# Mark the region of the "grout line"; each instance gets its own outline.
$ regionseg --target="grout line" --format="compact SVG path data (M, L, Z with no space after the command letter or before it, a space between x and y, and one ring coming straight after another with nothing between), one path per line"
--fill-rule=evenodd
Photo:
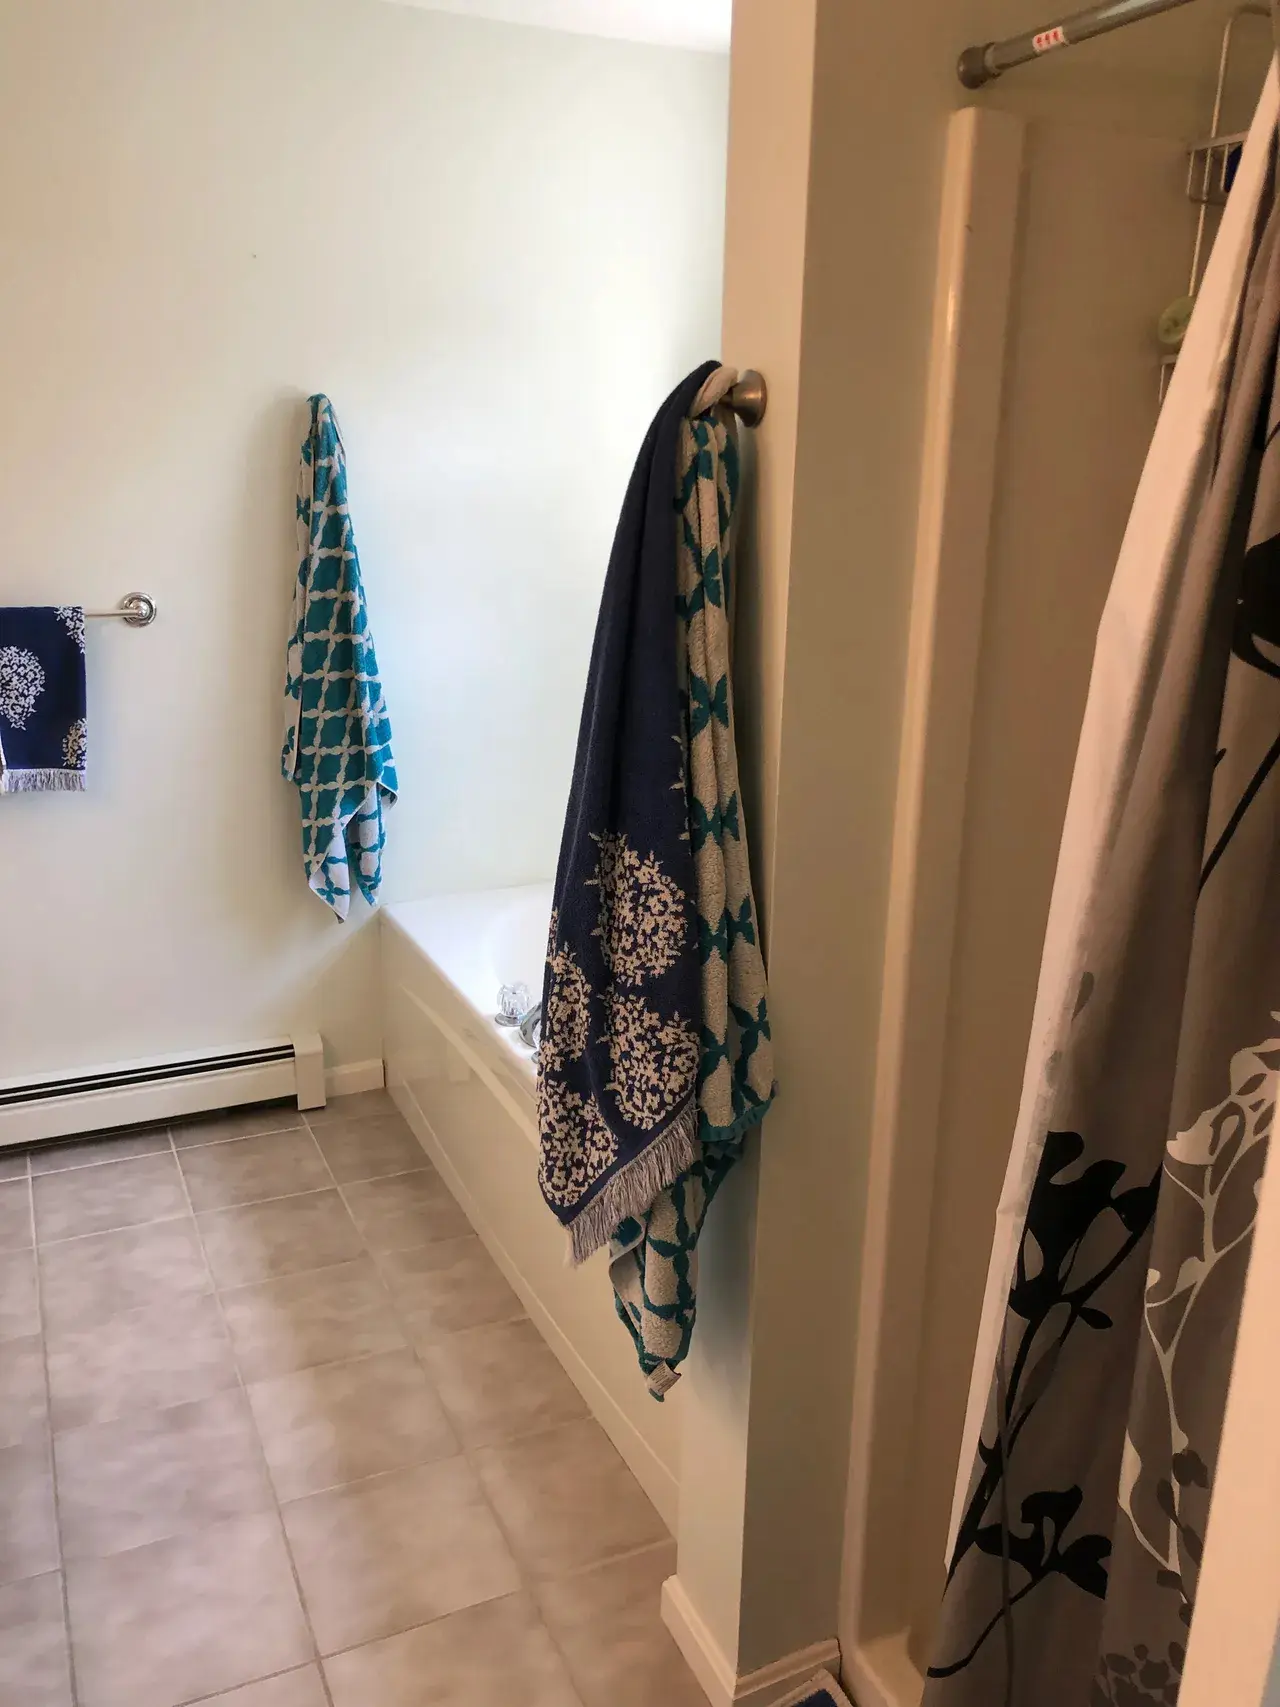
M277 1495L281 1507L301 1505L311 1500L353 1489L359 1489L371 1484L449 1463L464 1455L455 1435L455 1449L429 1458L411 1460L388 1469L375 1471L318 1487L286 1497ZM359 1647L381 1638L368 1638L350 1646Z
M54 1428L53 1403L49 1368L48 1335L43 1296L43 1282L36 1228L34 1180L28 1155L27 1181L32 1239L32 1259L46 1403L46 1422L51 1498L53 1506L54 1529L61 1589L67 1671L72 1707L77 1707L80 1699L77 1681L62 1522Z
M476 1467L474 1456L486 1447L469 1447L462 1438L455 1420L443 1396L439 1391L423 1356L424 1346L410 1330L392 1295L392 1307L399 1325L408 1338L418 1364L423 1370L445 1413L458 1435L462 1455L515 1566L521 1592L529 1602L538 1622L561 1661L579 1707L586 1701L577 1673L566 1650L545 1615L538 1591L540 1580L524 1562L501 1515ZM552 1580L563 1580L584 1576L607 1565L670 1545L670 1537L591 1564ZM544 1434L549 1434L583 1420L594 1421L584 1399L585 1416L567 1424L556 1425L552 1428L534 1431L507 1441L495 1443L491 1449L498 1449ZM467 1218L471 1237L477 1237L476 1230ZM370 1251L376 1266L378 1258ZM522 1319L530 1320L526 1311ZM480 1324L478 1326L491 1326L499 1324Z
M282 1284L371 1260L369 1253L362 1251L356 1255L320 1264L310 1269L294 1270L257 1280L219 1286L214 1282L215 1288L224 1295L242 1292L255 1288ZM373 1267L377 1272L377 1265L373 1262Z
M322 1264L314 1269L296 1271L255 1281L238 1282L233 1286L222 1289L214 1277L201 1227L201 1216L252 1205L229 1205L197 1213L191 1198L188 1183L181 1167L180 1153L170 1128L168 1144L178 1163L178 1171L207 1273L213 1288L213 1295L236 1372L238 1390L242 1393L254 1430L254 1436L267 1478L272 1503L284 1542L296 1592L313 1650L313 1658L328 1707L334 1706L324 1665L325 1656L321 1653L283 1517L283 1506L296 1502L281 1499L272 1476L261 1433L248 1398L248 1387L240 1361L236 1355L227 1320L223 1292L235 1293L252 1286L259 1286L301 1278L362 1261L371 1266L385 1300L388 1318L398 1329L416 1365L421 1371L457 1438L458 1452L423 1462L427 1464L447 1462L450 1456L461 1458L468 1468L480 1492L484 1505L503 1540L516 1569L520 1590L530 1602L537 1618L563 1663L576 1697L580 1695L577 1679L569 1659L543 1614L538 1591L542 1580L524 1565L508 1531L476 1470L475 1454L492 1449L501 1450L538 1436L551 1434L589 1419L589 1408L584 1416L562 1423L534 1429L485 1446L467 1447L458 1433L458 1426L435 1382L423 1356L427 1344L410 1328L408 1315L398 1304L388 1285L378 1258L394 1256L397 1252L374 1252L359 1225L355 1227L359 1248L359 1253L339 1262ZM670 1546L668 1539L644 1544L559 1575L552 1580L567 1580L584 1576L608 1566ZM334 1488L351 1486L425 1467L422 1463L414 1463L336 1484ZM349 1217L354 1221L341 1186L334 1176L332 1168L309 1125L305 1127L320 1153L326 1171ZM510 1324L494 1322L474 1324L471 1329L461 1329L443 1335L431 1345L445 1344L449 1339L485 1328ZM332 1359L323 1364L307 1366L308 1370L358 1362L384 1353L363 1353L355 1357ZM34 1246L34 1190L29 1180L29 1211L32 1217L33 1258L39 1276L39 1249ZM392 1179L431 1169L430 1158L424 1153L424 1167L397 1174L376 1177ZM68 1650L70 1654L70 1626L64 1571L63 1576L64 1616L67 1620ZM316 1195L316 1192L287 1193L279 1198L254 1200L260 1202L287 1201L289 1197ZM450 1242L450 1239L425 1240L418 1246L404 1248L419 1249ZM162 1217L158 1222L134 1224L134 1226L152 1226L189 1217ZM216 1699L207 1695L191 1699L186 1707L196 1707L196 1703ZM99 1234L74 1235L71 1240L52 1241L53 1245L69 1243L78 1238L95 1237ZM46 1346L46 1388L48 1392L47 1345L43 1333L43 1309L41 1305L42 1341ZM408 1628L417 1629L440 1620L428 1619ZM290 1667L271 1676L281 1676L300 1668ZM343 1651L365 1647L368 1642L358 1642ZM103 1229L107 1232L131 1231L135 1228ZM474 1229L469 1228L467 1235L457 1235L474 1237ZM370 1182L348 1181L348 1186ZM61 1532L59 1527L59 1555L61 1559ZM312 1493L326 1493L333 1489L321 1489ZM244 1136L267 1136L272 1134L244 1134ZM501 1599L507 1596L490 1596L490 1600ZM214 1141L220 1143L237 1141L231 1139ZM313 1497L309 1494L296 1497L302 1499ZM251 1684L266 1680L253 1678ZM284 1128L287 1133L300 1128ZM515 1320L529 1319L523 1314ZM52 1429L52 1417L50 1413L50 1433Z
M168 1148L136 1156L108 1158L70 1168L51 1170L48 1174L23 1176L34 1187L34 1178L45 1178L123 1162L152 1160L167 1153L172 1155L178 1167L190 1211L192 1215L217 1214L333 1189L338 1192L349 1215L351 1211L345 1197L345 1189L359 1185L381 1183L387 1180L407 1178L420 1173L437 1173L424 1150L420 1166L338 1182L314 1132L304 1124L299 1126L211 1141L202 1145L181 1147L177 1145L169 1128ZM213 1148L254 1138L284 1136L303 1131L312 1140L332 1184L300 1192L295 1191L196 1209L182 1169L182 1157L188 1150ZM70 1243L76 1240L132 1230L184 1218L180 1216L162 1215L140 1222L131 1222L43 1241L45 1245ZM0 1184L20 1182L16 1179Z
M333 1184L311 1188L307 1191L282 1193L273 1196L249 1199L241 1202L221 1205L213 1205L196 1211L179 1160L178 1169L189 1208L186 1214L158 1216L145 1221L127 1223L94 1229L89 1232L65 1235L61 1238L43 1241L39 1248L46 1248L53 1245L64 1245L84 1239L117 1233L134 1231L138 1229L186 1219L188 1214L196 1217L229 1213L270 1203L282 1202L305 1196L315 1196L333 1189L338 1195L349 1216L351 1212L346 1202L343 1186L334 1180ZM372 1179L346 1182L347 1186L382 1183L387 1179L410 1178L421 1172L432 1172L429 1162L424 1156L425 1167L387 1176L377 1176ZM153 1156L120 1159L124 1161L154 1159L165 1152L156 1152ZM38 1178L52 1178L58 1175L43 1175ZM85 1170L60 1170L61 1173Z
M425 1364L420 1347L378 1266L377 1255L369 1245L364 1233L357 1224L357 1232L364 1250L371 1261L387 1295L391 1316L407 1342L417 1366L421 1372L455 1436L459 1450L457 1454L465 1463L487 1511L501 1538L514 1567L520 1591L528 1598L538 1619L556 1650L560 1654L573 1687L575 1695L579 1694L577 1683L568 1667L568 1663L547 1625L533 1591L531 1578L495 1506L476 1469L471 1452L463 1439L457 1422L439 1390L430 1370ZM358 1647L368 1645L362 1642L351 1646ZM494 1596L489 1599L506 1598L501 1596ZM326 1674L325 1685L327 1691L328 1682ZM424 1150L424 1159L429 1161Z
M295 1125L280 1127L271 1127L259 1130L226 1134L220 1137L207 1138L182 1144L174 1143L175 1152L180 1156L190 1151L216 1148L223 1145L253 1138L280 1136L289 1133L310 1131L303 1121Z
M261 1386L277 1381L291 1380L297 1377L371 1361L376 1358L401 1357L407 1351L412 1351L412 1346L407 1342L401 1345L324 1360L269 1375L246 1377L242 1374L242 1380L246 1390L252 1386ZM352 1480L366 1480L373 1475L385 1474L387 1472L372 1472L367 1475ZM332 1487L344 1486L344 1483L336 1483L318 1491L331 1491ZM289 1496L290 1501L308 1496Z
M391 1632L387 1635L349 1644L326 1655L326 1659L339 1657L358 1652L367 1647L396 1640L440 1623L447 1619L459 1616L482 1606L492 1605L500 1601L518 1599L524 1591L522 1587L490 1595L465 1607L456 1608L449 1612L440 1613L404 1629ZM381 1707L381 1700L377 1703L370 1703L368 1707Z
M38 1170L34 1165L36 1157L66 1147L73 1149L81 1148L81 1141L76 1139L62 1140L34 1145L27 1151L28 1173L34 1179L109 1165L119 1161L142 1160L169 1153L172 1148L172 1142L165 1128L165 1141L153 1149L133 1152L128 1155L94 1155L82 1161L71 1161L64 1166ZM84 1147L107 1145L112 1142L111 1135L83 1139ZM122 1138L136 1135L125 1129L118 1135Z
M93 1238L133 1232L146 1228L181 1222L191 1218L186 1212L175 1215L161 1216L148 1220L103 1228L84 1233L68 1235L62 1238L41 1241L36 1248L42 1250L74 1244ZM36 1176L42 1178L51 1176Z
M282 1508L258 1423L247 1390L219 1291L185 1178L179 1165L178 1170L191 1211L197 1239L214 1287L213 1294L237 1380L237 1385L250 1421L289 1567L298 1603L312 1647L312 1654L327 1707L333 1707L333 1700L323 1666L320 1648L284 1521ZM255 1683L260 1679L246 1680Z
M308 1661L299 1666L291 1666L251 1680L247 1684L233 1685L230 1691L219 1691L212 1695L204 1694L197 1697L188 1697L174 1707L203 1707L203 1704L224 1701L228 1695L234 1695L245 1689L253 1689L262 1684L305 1671L313 1662ZM326 1693L326 1702L332 1703L327 1691L327 1683L324 1678L322 1666L316 1663L316 1670L320 1673L322 1685Z

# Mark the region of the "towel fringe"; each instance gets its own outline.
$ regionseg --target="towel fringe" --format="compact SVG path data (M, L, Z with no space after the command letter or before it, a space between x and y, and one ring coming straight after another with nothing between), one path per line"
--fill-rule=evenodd
M691 1101L670 1126L639 1155L609 1178L597 1196L580 1210L570 1226L570 1259L574 1267L584 1262L598 1250L609 1243L622 1220L644 1217L657 1198L698 1160L701 1150L697 1135L699 1114L695 1099Z
M0 774L0 793L11 794L21 792L62 791L85 791L85 771L59 768L22 769L5 768Z

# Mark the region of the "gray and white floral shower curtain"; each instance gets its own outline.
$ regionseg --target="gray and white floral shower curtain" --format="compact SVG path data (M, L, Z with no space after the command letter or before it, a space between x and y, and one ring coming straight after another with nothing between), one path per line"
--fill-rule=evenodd
M1273 68L1148 461L1102 625L1056 884L1020 1117L998 1225L953 1526L949 1572L924 1707L1172 1707L1179 1695L1244 1281L1280 1073L1280 222L1276 185L1278 82Z

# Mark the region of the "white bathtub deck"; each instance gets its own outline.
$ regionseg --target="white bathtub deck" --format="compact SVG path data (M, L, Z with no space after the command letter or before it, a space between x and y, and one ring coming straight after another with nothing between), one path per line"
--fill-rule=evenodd
M454 893L390 906L384 909L384 919L427 957L456 994L481 1017L492 1021L502 985L525 983L534 1001L541 999L545 955L552 903L552 883L547 882L492 891ZM532 1051L523 1045L515 1028L492 1026L494 1040L515 1062L521 1075L532 1085L535 1077Z

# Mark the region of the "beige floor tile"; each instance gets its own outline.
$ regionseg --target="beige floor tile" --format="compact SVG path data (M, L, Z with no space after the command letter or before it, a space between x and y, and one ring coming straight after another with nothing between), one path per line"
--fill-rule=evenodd
M217 1286L232 1287L258 1282L288 1274L331 1266L363 1255L361 1241L338 1192L332 1189L265 1203L202 1213L197 1220Z
M283 1519L321 1652L330 1653L399 1632L470 1605L516 1591L520 1575L474 1475L463 1459L456 1458L369 1480L286 1504Z
M483 1448L472 1459L519 1561L536 1577L554 1577L602 1563L612 1557L671 1539L661 1519L599 1425L590 1419L503 1445Z
M62 1434L55 1441L59 1512L65 1559L104 1557L240 1515L273 1509L273 1496L247 1402L239 1389L204 1400L144 1413Z
M457 1454L458 1443L435 1392L411 1351L405 1348L346 1363L328 1365L252 1384L247 1392L279 1499L293 1499L346 1483Z
M256 1381L331 1362L338 1362L403 1347L406 1342L378 1273L367 1256L334 1267L224 1291L222 1301L236 1356L245 1381Z
M53 1427L59 1432L134 1413L192 1401L237 1386L237 1371L215 1298L210 1295L163 1299L87 1328L51 1332L47 1341Z
M61 1574L53 1572L0 1588L0 1701L15 1707L72 1707L72 1699Z
M0 1253L0 1341L24 1337L40 1330L40 1318L37 1294L35 1256L33 1250Z
M0 1180L8 1180L25 1178L30 1170L26 1151L4 1150L0 1152Z
M33 1242L30 1185L24 1178L0 1183L0 1251L30 1248Z
M431 1341L460 1330L523 1318L523 1305L475 1234L400 1251L380 1253L376 1262L407 1331L419 1342Z
M423 1627L337 1655L324 1662L335 1707L501 1707L579 1707L579 1700L562 1659L529 1598L515 1595L454 1613Z
M172 1153L111 1162L39 1176L33 1180L37 1235L40 1243L123 1228L187 1215L189 1211L177 1165Z
M138 1132L123 1132L41 1146L32 1151L30 1159L31 1172L37 1175L106 1162L168 1152L170 1147L167 1127L156 1127Z
M59 1562L53 1498L52 1466L48 1444L42 1441L0 1448L0 1583L14 1582L55 1570Z
M403 1118L394 1109L391 1114L345 1122L332 1122L316 1128L316 1140L336 1180L341 1184L398 1175L422 1169L426 1158L423 1148Z
M216 1142L296 1128L303 1124L303 1117L294 1104L275 1105L267 1104L233 1110L215 1112L197 1119L172 1125L171 1132L175 1146L180 1149Z
M181 1168L196 1212L263 1201L324 1189L332 1184L328 1170L311 1134L305 1128L181 1150Z
M385 1088L331 1098L323 1108L304 1111L306 1122L314 1131L325 1125L348 1123L352 1121L389 1116L398 1116L399 1112L389 1092Z
M192 1217L43 1246L39 1254L44 1319L50 1332L90 1327L159 1299L174 1301L212 1291L212 1283Z
M199 1707L329 1707L319 1672L314 1666L307 1666L207 1699ZM366 1702L363 1707L380 1707L376 1702Z
M422 1359L465 1446L494 1444L535 1432L542 1432L588 1415L584 1400L532 1323L527 1320L469 1330L420 1348Z
M343 1195L371 1251L392 1251L461 1236L471 1231L467 1219L440 1176L429 1166L417 1171L385 1179L343 1186Z
M16 1445L28 1440L43 1441L47 1435L49 1422L42 1337L37 1333L23 1338L0 1342L0 1447Z
M277 1519L273 1514L235 1518L200 1531L143 1546L108 1559L72 1562L67 1569L72 1643L80 1707L173 1707L308 1663L313 1654Z
M675 1549L673 1543L566 1578L539 1584L535 1592L544 1618L568 1664L585 1707L706 1707L706 1698L660 1618L661 1583L675 1571Z

